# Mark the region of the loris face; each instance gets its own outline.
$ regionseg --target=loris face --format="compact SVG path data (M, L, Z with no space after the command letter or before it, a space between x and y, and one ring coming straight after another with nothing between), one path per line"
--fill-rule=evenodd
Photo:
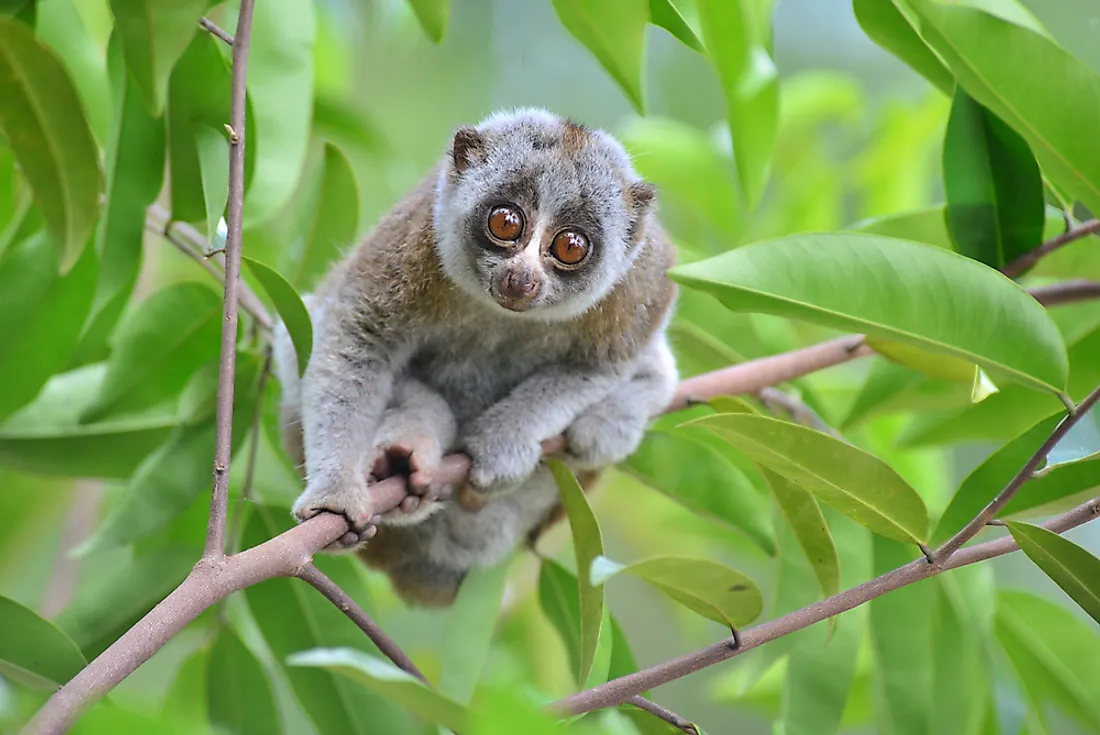
M620 144L605 133L589 130L541 110L525 110L491 117L476 128L460 128L440 175L434 215L437 246L445 272L458 286L489 307L504 313L545 320L558 320L576 317L600 301L628 270L637 255L654 194L652 186L639 180Z

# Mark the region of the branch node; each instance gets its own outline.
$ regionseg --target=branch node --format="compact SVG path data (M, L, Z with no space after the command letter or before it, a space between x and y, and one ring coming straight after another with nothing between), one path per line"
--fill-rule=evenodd
M211 258L217 255L222 254L226 252L226 248L223 247L209 250L208 250L203 253L203 257L207 259Z
M1005 521L998 519L991 519L985 522L987 526L997 526L1002 527L1006 526Z
M742 642L740 633L736 627L730 625L731 636L732 640L725 643L730 650L740 650L742 646Z
M231 145L237 145L240 141L240 137L236 130L232 126L228 124L224 124L224 127L228 134Z
M213 35L231 46L234 44L234 37L211 21L204 17L199 20L199 25Z
M1059 392L1058 397L1062 402L1070 416L1075 416L1078 410L1077 406L1068 394Z
M926 560L930 564L936 564L936 557L934 552L925 544L919 542L918 546L921 552L924 556Z

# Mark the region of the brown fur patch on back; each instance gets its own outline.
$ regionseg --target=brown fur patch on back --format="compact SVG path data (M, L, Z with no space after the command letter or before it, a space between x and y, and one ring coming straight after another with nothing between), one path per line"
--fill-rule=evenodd
M563 136L563 147L566 152L571 153L579 151L588 141L590 137L590 132L585 126L566 119Z

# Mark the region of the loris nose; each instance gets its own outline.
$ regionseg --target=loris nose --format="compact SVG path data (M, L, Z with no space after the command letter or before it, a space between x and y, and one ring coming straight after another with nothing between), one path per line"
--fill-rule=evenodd
M540 287L540 281L531 270L523 269L509 269L502 277L500 283L501 294L508 299L519 301L530 301L538 294Z

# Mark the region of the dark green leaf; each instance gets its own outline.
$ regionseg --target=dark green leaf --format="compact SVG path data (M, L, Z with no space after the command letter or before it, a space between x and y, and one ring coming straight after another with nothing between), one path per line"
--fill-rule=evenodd
M1100 706L1095 695L1100 688L1100 636L1072 613L1056 603L1021 592L1002 591L998 595L998 607L996 617L996 635L1031 700L1038 706L1053 704L1090 730L1100 729Z
M246 141L249 146L257 144L255 167L246 192L244 215L249 227L263 222L286 205L301 178L310 138L314 78L315 6L310 0L280 0L277 12L260 7L254 15L249 56L248 79L249 115L253 116L256 133Z
M303 375L310 358L313 342L313 330L310 314L296 290L286 279L271 267L254 259L244 256L244 260L273 303L290 336L296 352L299 375Z
M762 467L761 473L771 489L779 507L790 524L820 583L825 597L839 592L840 575L838 555L829 528L813 495L788 479Z
M632 476L696 513L743 532L770 555L775 553L774 535L766 502L747 477L715 448L697 439L697 429L684 428L670 431L649 431L637 451L625 461L624 467Z
M538 584L538 595L540 607L558 632L561 637L569 659L571 671L579 672L581 667L581 650L579 590L577 579L574 575L553 560L544 558L541 562Z
M211 2L207 0L180 0L167 4L153 0L111 0L111 7L122 43L129 72L143 96L146 106L154 115L159 116L164 107L170 75L175 64L181 57L199 28L198 21Z
M1094 212L1100 211L1100 148L1087 144L1087 131L1100 128L1100 76L1047 37L1031 29L971 7L955 4L947 5L926 0L909 0L908 4L921 20L921 35L955 74L959 84L975 99L1008 124L1027 141L1046 175ZM1004 49L1013 49L1011 56L1004 55Z
M720 414L701 418L691 422L709 429L760 464L811 492L820 500L875 532L896 540L916 543L927 539L928 515L920 496L888 465L872 455L827 435L808 428L768 417L745 414Z
M958 252L998 269L1039 246L1044 228L1044 209L1041 174L1026 142L992 113L975 101L960 88L956 90L946 134L943 153L944 185L947 202L947 221Z
M469 704L489 655L512 556L489 568L474 567L467 574L447 618L439 685L440 692L460 703Z
M751 244L705 260L674 268L670 273L675 280L717 296L729 309L765 313L814 322L823 326L859 332L970 360L999 374L1004 373L1036 389L1058 391L1065 387L1068 368L1064 342L1049 315L1031 296L996 271L964 257L919 243L859 234L811 234Z
M726 97L727 114L742 197L749 209L754 208L763 194L769 174L778 125L778 73L768 50L770 33L770 18L763 14L764 8L755 3L724 0L696 0L704 42L717 71Z
M368 735L411 732L411 724L407 716L386 698L355 682L320 668L287 666L287 658L295 653L322 647L348 647L370 652L376 651L362 631L334 606L302 582L289 579L274 579L245 589L245 593L252 615L303 709L321 735ZM289 513L260 506L252 515L245 531L245 547L254 546L290 528L292 523ZM314 562L369 612L370 608L361 595L362 585L355 583L354 559L319 556Z
M687 46L700 53L705 53L705 49L696 32L685 19L672 0L650 0L649 5L651 23L663 28Z
M174 413L165 411L95 424L81 424L79 418L97 394L106 373L105 365L97 364L55 376L47 384L36 400L0 425L0 463L34 473L81 477L128 478L147 455L164 442L179 422Z
M113 121L106 151L106 204L98 225L95 242L100 264L92 314L73 360L79 365L107 357L106 343L136 284L141 265L146 207L154 201L163 184L166 139L164 120L152 116L145 106L132 76L127 73L123 60L120 39L117 33L112 36L108 51L109 68L114 94Z
M900 59L945 94L950 94L954 85L954 75L927 46L892 0L853 0L853 7L857 21L866 34L876 43Z
M570 470L560 461L550 459L548 463L557 484L562 504L568 516L576 559L580 610L581 652L578 680L584 686L593 686L605 681L609 660L603 662L602 671L596 668L598 649L604 636L610 638L611 632L603 628L604 612L604 592L602 586L593 583L591 565L593 560L603 555L603 541L598 521L589 504L582 488Z
M463 706L430 688L412 676L385 660L351 648L328 648L301 652L288 657L288 665L303 667L321 667L338 673L364 685L383 697L406 708L423 720L442 725L456 731L465 730L468 714Z
M604 68L620 86L639 113L645 110L645 96L641 78L645 44L645 29L649 19L648 0L553 0L553 5L562 24L574 37L588 48Z
M199 367L218 356L220 345L222 303L216 293L204 284L185 282L171 285L155 293L123 320L112 339L114 350L109 360L107 373L97 400L84 417L85 421L97 421L107 417L141 410L178 396Z
M966 609L967 601L963 594L954 594L950 589L952 585L961 588L967 581L953 576L939 578L935 584L937 592L933 622L933 681L930 732L939 735L966 735L977 732L986 701L991 697L992 678L986 668L983 649L989 631L974 624L972 611Z
M61 270L65 273L76 263L92 231L97 211L102 181L95 144L81 105L72 84L55 55L40 44L22 23L0 18L0 124L35 195L35 200L61 255Z
M30 686L47 689L62 685L70 679L86 665L86 661L74 642L61 630L29 609L10 599L0 596L0 630L5 631L0 638L0 674Z
M303 238L294 240L286 250L286 258L281 264L281 270L289 275L288 280L298 289L304 291L312 288L316 281L336 262L343 257L346 247L351 244L357 232L359 213L359 195L354 173L345 155L333 144L325 144L323 159L316 173L317 179L314 197L307 197L307 208L302 217L311 223Z
M98 267L94 251L88 247L65 276L56 274L57 251L45 233L40 233L15 247L0 265L0 291L5 290L5 283L30 278L36 292L43 282L50 284L37 296L10 303L7 296L0 296L0 309L9 303L13 311L0 319L0 386L0 420L32 401L53 375L64 369L77 345L81 331L92 304ZM14 296L27 295L22 286L16 286ZM49 268L47 279L42 277Z
M447 27L448 20L450 0L409 0L418 21L425 33L435 44L441 44Z
M622 573L638 576L673 599L700 615L730 628L740 628L750 623L758 617L764 607L761 593L751 579L736 570L710 560L668 556L650 558L624 566L603 557L598 558L593 566L593 581L602 585L609 577Z
M209 651L204 648L200 648L190 655L178 668L174 679L165 695L161 718L180 727L189 733L209 733L207 694L207 680Z
M237 735L272 735L282 731L271 688L261 664L252 653L230 629L222 627L218 632L209 655L206 695L211 723L220 730Z
M1016 542L1032 561L1038 566L1095 620L1100 623L1100 560L1078 545L1042 527L1010 521L1008 528Z

